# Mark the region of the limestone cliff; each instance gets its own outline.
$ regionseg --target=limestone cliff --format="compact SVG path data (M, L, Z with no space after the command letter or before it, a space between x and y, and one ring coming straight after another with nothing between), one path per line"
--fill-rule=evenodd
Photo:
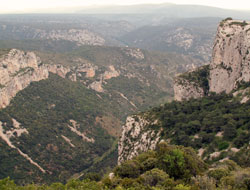
M55 63L47 64L43 64L40 58L33 52L26 52L15 49L11 49L7 54L3 55L0 59L0 108L4 108L9 105L12 98L20 91L27 87L31 82L38 81L49 78L49 73L53 73L63 78L67 78L73 81L78 81L82 82L85 86L94 90L98 92L104 92L103 86L102 86L104 82L112 78L117 77L121 74L117 71L113 65L109 65L105 69L104 73L100 74L97 77L95 71L99 68L91 63L87 63L81 60L77 60L77 64L74 66L65 66ZM86 79L93 78L94 80L91 84L86 83Z
M218 29L213 50L213 56L210 65L206 65L180 75L174 79L174 84L175 100L181 101L190 99L191 98L200 98L207 95L211 92L220 93L225 91L227 93L233 92L234 100L236 99L242 104L248 102L250 98L250 91L249 87L250 77L250 22L241 22L229 19L227 19L222 21ZM177 123L171 121L166 115L177 114L172 110L168 110L164 107L154 109L148 112L147 117L145 114L128 117L123 129L118 148L119 154L118 163L130 159L144 151L155 148L157 143L162 139L171 142L171 138L176 135L176 131L171 131L171 129L164 129L164 127L169 126L167 122L171 123L171 128ZM212 159L216 157L219 157L220 153L216 152L209 152L209 155L203 159ZM203 156L204 151L208 151L205 146L196 151L201 156ZM193 123L190 123L191 126L201 126L198 120ZM159 112L164 111L165 110L164 115L153 117ZM201 137L196 133L193 137L193 141ZM229 148L225 151L232 153L235 148ZM215 135L217 137L222 136L222 131ZM244 88L240 89L239 84ZM162 123L165 119L165 126ZM181 111L180 118L182 118L182 113ZM229 102L233 102L232 98ZM165 130L165 134L161 131ZM179 125L177 130L180 130Z
M212 61L210 65L210 82L209 80L210 87L210 91L218 93L225 91L227 93L231 92L235 88L237 87L238 82L246 82L250 81L250 22L243 22L232 20L226 20L222 21L218 29L213 50Z
M175 100L179 101L192 98L198 98L202 97L208 93L208 82L209 70L209 66L207 65L205 65L194 70L183 74L178 77L175 78L174 85Z
M213 49L212 58L208 71L209 73L207 77L208 85L208 92L212 92L219 93L223 92L230 93L232 90L237 88L240 83L250 81L250 22L231 20L233 19L225 19L219 24L218 28ZM202 89L203 85L197 85L197 81L195 82L191 79L193 78L190 74L197 75L197 72L190 72L179 76L175 79L175 83L174 87L175 93L175 100L181 101L181 100L193 98L198 98L207 94ZM189 78L185 77L189 74Z
M175 99L175 100L179 101L187 99L189 99L189 97L195 98L199 98L204 96L204 92L202 88L198 87L197 87L192 83L184 79L183 78L182 83L178 83L174 85Z
M155 149L157 144L160 140L160 131L156 131L150 128L151 124L152 126L156 122L152 123L146 119L142 116L129 116L126 121L125 125L123 127L123 131L119 141L118 152L118 164L119 164L123 161L129 159L131 159L136 156L141 152L144 152L148 150L152 150Z
M27 87L31 82L35 81L39 81L48 78L49 73L47 68L42 64L40 59L32 52L28 52L26 53L20 50L12 49L7 55L3 56L0 60L0 108L3 108L9 105L11 99L21 90Z

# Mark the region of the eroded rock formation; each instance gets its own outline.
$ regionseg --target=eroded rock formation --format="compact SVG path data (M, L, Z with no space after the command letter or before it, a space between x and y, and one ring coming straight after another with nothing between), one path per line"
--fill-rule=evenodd
M42 64L40 59L32 52L28 52L26 53L20 50L12 49L9 53L0 59L0 96L0 108L6 107L10 102L13 97L21 90L27 87L31 82L35 81L39 81L48 78L49 74L47 67Z
M218 28L213 49L212 59L209 68L209 74L207 78L209 84L208 87L208 92L212 92L219 93L223 92L230 93L232 90L237 88L240 83L246 82L250 82L250 22L243 21L238 21L230 19L225 19L220 24ZM207 94L201 89L205 86L199 85L192 81L193 77L182 77L188 74L184 73L186 74L181 75L176 78L174 87L175 93L175 100L181 101L181 100L193 98L198 98ZM198 73L193 72L194 75Z

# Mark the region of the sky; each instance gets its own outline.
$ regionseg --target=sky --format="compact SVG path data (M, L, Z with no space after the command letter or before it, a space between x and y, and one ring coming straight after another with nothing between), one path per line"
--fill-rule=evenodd
M80 7L98 5L125 5L138 4L161 3L166 3L166 2L178 4L192 4L205 5L229 9L237 9L250 10L250 0L0 0L0 13L19 13L32 12L44 10L51 10L56 8L63 9L74 7Z

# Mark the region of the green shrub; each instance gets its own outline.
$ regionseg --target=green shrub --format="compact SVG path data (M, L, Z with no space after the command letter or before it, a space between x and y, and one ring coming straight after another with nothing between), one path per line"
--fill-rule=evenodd
M136 178L140 175L140 171L141 167L139 162L135 160L130 160L123 162L121 165L116 167L114 171L115 175L120 176L122 178Z
M189 190L192 188L190 186L182 185L184 184L181 184L177 185L177 186L172 189L174 190Z
M142 163L142 171L147 171L152 169L156 167L157 163L157 159L155 158L149 158L143 162Z
M218 148L220 151L228 148L229 147L229 143L225 141L223 141L219 143Z
M2 179L0 181L0 189L3 190L13 190L17 189L16 185L13 180L10 180L9 176L8 178Z
M93 172L91 172L87 173L84 177L84 179L88 179L92 181L100 181L101 179L101 175L97 173Z
M218 169L213 169L208 172L208 176L214 178L217 182L222 178L229 175L229 170L224 168L216 168Z
M170 177L174 177L176 179L189 179L193 175L197 175L199 174L206 169L206 165L196 154L193 149L189 148L185 148L180 146L171 146L166 143L160 143L157 148L157 156L159 159L158 167L167 173Z
M200 176L192 177L192 182L194 186L198 189L205 190L215 190L216 188L216 183L214 179L209 177L205 175L206 176Z
M141 176L140 178L142 179L144 185L154 186L159 185L163 185L166 181L170 184L172 184L168 181L173 181L168 177L170 176L163 171L157 168L155 168L151 170L146 172L142 175ZM173 185L173 182L172 183Z
M54 183L50 185L50 188L54 190L65 190L65 186L61 183Z

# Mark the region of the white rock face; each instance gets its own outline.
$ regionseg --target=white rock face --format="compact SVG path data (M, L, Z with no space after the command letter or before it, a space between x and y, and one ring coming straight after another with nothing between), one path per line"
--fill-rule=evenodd
M86 64L82 64L78 66L76 71L78 75L79 74L82 72L86 73L86 77L88 78L92 78L96 75L96 71L98 68L98 67L93 65L89 63L84 63ZM81 58L79 61L81 62Z
M115 68L112 64L111 66L110 64L109 69L108 71L105 71L104 75L103 73L103 78L104 80L108 80L112 78L118 77L120 74L118 71L117 72Z
M74 82L79 81L88 87L98 92L104 92L103 85L108 80L112 78L120 76L120 71L115 69L114 65L109 65L106 71L98 76L96 76L96 71L99 67L80 59L76 60L79 65L71 67L58 64L48 64L44 65L40 59L32 52L24 52L16 49L12 49L9 53L0 58L0 108L4 108L9 105L12 98L15 97L18 92L28 87L31 82L38 81L49 78L49 73L53 73L63 78L68 78ZM84 78L92 78L94 77L98 78L95 81L88 85L84 83Z
M103 83L107 82L105 81L111 79L111 78L115 78L119 76L120 76L120 72L116 70L114 66L112 65L111 64L108 68L108 70L106 71L97 78L100 78L96 81L95 81L89 85L89 89L90 88L98 92L104 92L103 86Z
M160 132L161 131L157 132L151 129L146 128L151 123L143 118L144 117L138 116L129 116L126 121L125 125L123 127L123 131L119 141L118 152L118 164L121 164L123 161L131 159L136 156L141 152L144 152L148 150L152 150L156 148L156 146L160 140Z
M239 82L250 82L250 22L245 22L233 20L223 20L218 28L213 49L212 60L209 66L209 75L208 79L209 83L209 92L221 93L222 92L230 93L233 89L237 88ZM182 79L181 80L179 76L175 81L174 89L175 95L175 100L181 101L185 99L187 100L191 98L197 98L201 97L205 95L202 88L197 87L197 85L190 81ZM245 96L243 100L242 98L242 103L246 102L249 98Z
M204 96L204 90L200 87L199 87L193 83L188 81L184 79L181 79L181 83L177 82L175 82L174 87L174 95L175 93L174 99L177 101L187 100L191 98L199 98Z
M48 67L48 71L52 73L56 74L63 78L65 78L68 72L70 72L70 68L66 67L64 67L61 65L49 65Z
M237 85L237 82L245 81L246 82L250 81L250 22L246 23L244 27L238 23L242 23L241 21L230 20L222 22L218 28L214 46L213 50L212 61L210 67L211 68L210 75L210 91L218 93L225 91L226 93L230 93Z
M21 90L27 87L31 82L35 81L39 81L48 78L49 73L47 68L41 64L41 60L32 52L28 52L26 53L20 50L12 49L7 55L0 59L0 96L0 108L3 108L9 105L11 99Z

